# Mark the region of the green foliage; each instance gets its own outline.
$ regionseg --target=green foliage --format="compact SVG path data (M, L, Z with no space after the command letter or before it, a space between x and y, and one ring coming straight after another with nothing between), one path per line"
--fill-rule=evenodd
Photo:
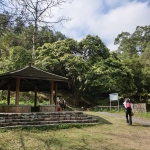
M142 54L140 59L141 63L144 67L142 67L142 71L143 75L142 78L142 83L144 84L144 88L146 92L149 92L150 90L150 86L149 88L150 82L150 58L149 60L150 54L150 41L149 43L148 41L147 46L145 50Z
M52 44L46 43L41 47L40 46L37 50L36 57L37 55L36 62L35 62L37 66L38 67L51 72L59 75L68 77L70 80L70 85L72 92L75 96L77 103L77 105L80 99L89 89L89 79L90 81L92 75L90 70L94 63L105 58L109 57L109 52L105 45L102 42L98 36L94 37L93 37L89 35L82 41L78 43L75 40L71 39L67 39L53 43ZM88 56L86 56L86 60L84 54L88 52Z
M135 32L132 34L131 34L127 32L123 32L120 34L118 36L115 40L114 44L119 44L119 46L118 51L121 52L121 57L123 58L127 57L131 58L134 55L139 55L143 53L144 52L148 42L150 41L150 33L149 35L150 29L150 25L146 26L143 26L145 27L139 26L137 26Z
M27 105L34 106L34 92L20 92L19 99L19 105ZM50 96L44 93L38 93L37 96L37 106L40 105L50 105L49 97ZM7 103L7 99L6 101L7 97L7 91L1 91L0 96L0 105L6 105ZM15 93L13 92L11 92L10 105L15 105Z
M9 51L10 53L9 62L10 60L10 66L9 64L10 70L12 70L22 68L26 66L30 63L32 59L31 58L31 52L27 50L20 46L15 46L17 47L11 47Z
M108 49L98 36L95 36L87 35L86 38L85 38L79 42L79 48L82 54L85 59L91 59L95 62L96 57L100 57L104 59L108 58L109 56L109 51Z
M117 52L119 57L130 70L133 75L134 88L132 90L131 95L136 101L141 99L141 96L145 95L145 98L143 99L147 99L147 96L146 96L150 91L149 84L150 84L149 61L149 47L150 35L149 33L150 29L150 25L142 27L143 26L138 26L133 34L131 34L127 32L123 32L120 34L118 36L115 40L115 44L119 44L119 47Z
M60 32L55 32L50 30L48 26L42 26L41 28L37 28L36 36L35 40L37 49L36 54L35 66L43 70L59 75L69 78L70 91L73 96L73 100L75 100L77 105L84 99L89 100L92 102L99 102L99 99L103 99L107 98L109 93L116 92L120 94L125 94L136 95L136 99L147 99L148 92L150 94L150 90L149 83L150 85L149 52L150 46L149 42L150 38L149 32L150 30L150 26L146 26L144 27L138 26L133 34L131 34L128 32L121 32L115 40L115 44L118 44L120 46L116 52L109 52L109 50L106 46L98 36L94 36L88 35L83 39L79 43L73 39L68 38ZM4 32L0 37L1 42L0 45L0 73L16 69L21 68L29 64L32 60L31 56L32 46L32 38L34 29L34 25L31 23L28 25L21 17L17 17L14 24L9 24L10 19L8 14L4 14L0 16L0 20L1 28ZM43 96L39 97L39 104L41 104L40 102L48 102ZM6 25L6 21L8 21Z
M3 74L4 71L5 72L17 69L22 68L28 65L31 61L31 51L26 50L26 49L21 46L14 46L16 47L12 47L8 49L8 52L4 52L3 55L0 60L0 68Z
M103 89L103 93L105 88L105 92L109 90L110 92L114 91L115 92L124 93L128 92L132 90L134 85L133 80L133 76L130 70L124 65L124 63L111 57L110 58L98 62L93 65L90 71L90 77L89 82L92 84L90 85L94 87L98 86L100 90L101 89ZM91 75L92 73L92 77Z
M7 31L8 26L9 28L10 22L10 14L9 16L8 12L5 11L3 14L0 14L0 38L2 36L5 31ZM1 6L2 2L0 2L0 7L1 9L4 8L5 4L2 5L4 6Z
M37 50L36 66L50 72L63 76L68 77L70 80L70 84L73 95L74 93L77 100L78 98L76 97L80 96L79 94L83 92L83 91L86 86L87 77L86 75L86 71L89 70L89 66L86 61L87 60L84 60L82 56L78 55L79 56L73 55L76 54L78 50L77 47L77 42L72 39L68 39L60 41L59 41L52 44L44 44L41 48L40 46Z

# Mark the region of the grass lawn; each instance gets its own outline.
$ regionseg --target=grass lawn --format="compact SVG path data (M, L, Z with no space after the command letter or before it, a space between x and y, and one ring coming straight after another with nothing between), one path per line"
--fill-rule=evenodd
M127 126L124 119L119 119L114 117L102 115L97 112L84 112L95 117L99 120L100 124L92 126L79 128L72 128L56 130L42 130L38 129L26 130L16 129L8 130L0 129L0 150L149 150L150 133L149 126L143 126L133 122L133 126Z

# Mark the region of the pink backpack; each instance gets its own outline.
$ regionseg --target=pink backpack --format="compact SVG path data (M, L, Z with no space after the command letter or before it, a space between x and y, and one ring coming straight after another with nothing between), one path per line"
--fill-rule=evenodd
M130 102L127 102L126 104L126 108L131 108L131 106Z

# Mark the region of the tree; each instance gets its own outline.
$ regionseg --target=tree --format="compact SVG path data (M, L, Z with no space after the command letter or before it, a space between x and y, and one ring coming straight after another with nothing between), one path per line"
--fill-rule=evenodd
M38 29L37 36L37 46L39 47L43 45L45 44L43 43L52 43L58 41L67 39L65 38L67 37L60 32L55 32L49 29L49 28L45 26L43 27L39 30Z
M105 45L103 43L98 36L91 36L89 35L84 39L80 42L78 42L72 39L67 39L50 44L46 43L41 47L40 46L37 50L37 55L35 63L38 67L50 72L63 76L68 77L70 80L70 85L71 91L74 96L76 103L76 105L79 105L81 101L80 100L85 96L87 91L89 91L91 85L90 80L93 75L93 72L91 72L91 69L94 64L102 60L109 58L109 51ZM97 78L99 78L98 75Z
M22 68L25 66L26 66L30 63L28 62L31 62L31 55L30 51L27 50L20 46L13 46L15 47L11 47L9 50L9 52L7 56L6 55L2 57L2 60L0 60L0 68L2 72L1 73L8 71L9 71Z
M86 38L85 38L79 42L79 46L80 52L85 59L92 59L94 62L96 59L96 57L102 57L100 58L105 59L109 57L109 51L108 49L98 36L95 36L87 35Z
M40 46L37 50L36 56L37 55L35 63L39 67L44 69L45 70L50 71L57 74L62 76L66 76L65 67L66 66L65 64L68 58L72 57L72 56L74 57L72 49L73 47L75 50L75 46L77 49L77 42L75 40L71 39L64 39L66 40L59 41L52 43L45 43L41 48Z
M117 51L121 53L121 58L124 59L128 57L130 58L134 55L138 54L138 52L136 48L136 42L132 37L132 35L128 32L122 32L122 33L118 35L118 36L115 40L114 44L116 45L119 44L118 50Z
M17 69L23 68L23 67L28 65L29 63L30 61L31 63L31 55L30 51L29 51L24 48L20 46L15 46L10 48L9 47L8 53L6 56L5 52L1 58L0 56L0 68L1 72L0 73L2 73Z
M13 70L21 68L23 68L23 67L28 65L29 63L30 61L31 63L31 55L30 51L27 50L20 46L15 46L17 47L11 47L9 51L9 58L8 56L9 64L9 70Z
M130 69L121 61L112 56L114 55L112 53L111 56L108 58L104 60L101 60L94 64L89 71L89 75L90 75L89 79L89 83L91 84L90 90L96 93L96 91L100 93L116 92L121 94L131 92L135 88L134 84L133 75Z
M138 52L142 54L144 51L147 45L150 40L150 25L146 25L148 26L138 26L136 27L136 31L132 34L132 38L135 38L136 42L136 44Z
M21 17L17 17L15 20L13 29L12 29L14 33L19 35L20 34L24 31L26 27L25 24L25 23Z
M35 63L38 68L41 68L45 70L62 76L67 77L70 79L70 86L72 95L74 95L74 98L76 102L76 105L79 105L80 99L82 97L83 93L87 87L87 76L86 74L88 69L89 71L90 67L90 66L84 58L80 55L81 56L77 55L74 54L78 51L77 48L78 43L75 40L71 39L65 39L65 40L54 42L56 43L49 44L51 43L45 43L41 48L40 46L37 50L37 55Z
M119 45L118 50L118 51L122 53L121 54L122 58L129 57L131 58L133 55L137 55L137 56L141 55L144 51L147 45L147 44L150 40L150 26L146 26L142 27L143 26L137 26L135 32L132 34L131 34L128 32L123 32L116 37L118 38L116 38L114 43L115 45Z
M18 9L18 14L21 14L24 19L29 23L33 25L32 45L32 60L34 63L35 57L35 53L37 38L37 32L39 27L44 25L51 28L55 26L53 25L57 23L63 23L61 22L69 20L64 17L63 16L55 20L53 20L54 16L53 11L54 8L58 8L59 7L64 3L68 1L68 0L33 0L12 0L10 1L12 5L13 6L14 6L17 11Z
M150 58L149 60L150 56L150 41L147 45L146 49L144 51L141 56L140 61L142 65L142 69L141 67L143 75L142 77L143 81L142 79L143 82L142 83L144 84L144 88L145 92L148 92L149 94L150 90L150 85L149 87L150 83Z
M11 48L14 47L20 46L30 52L28 52L31 56L32 42L32 32L33 26L25 26L25 24L22 19L20 17L16 19L13 25L8 28L7 24L6 27L6 29L3 29L3 33L0 36L0 67L2 72L7 71L10 69L9 59ZM58 40L61 40L67 38L62 33L58 32L54 32L46 27L42 27L37 33L37 46L40 46L44 44L45 43L52 43ZM24 55L25 51L22 51L23 52L19 54L21 55ZM17 51L17 48L13 49ZM32 62L32 59L30 59L30 62ZM17 56L17 53L13 53L16 54ZM27 65L29 63L28 61ZM17 64L16 68L18 66ZM15 59L14 55L13 56ZM22 64L21 61L20 63ZM25 63L24 65L26 65ZM23 65L22 67L24 67ZM11 68L13 68L12 66ZM13 60L12 61L13 63Z
M119 44L119 47L117 51L118 52L121 59L125 64L131 71L133 75L133 78L135 86L136 87L134 91L132 91L136 97L137 101L139 99L140 95L144 95L142 94L150 91L150 90L148 85L150 84L149 81L149 76L150 74L148 70L149 70L149 50L150 32L150 25L142 27L143 26L137 26L135 32L132 34L131 34L127 32L123 32L120 34L118 36L115 40L115 44Z

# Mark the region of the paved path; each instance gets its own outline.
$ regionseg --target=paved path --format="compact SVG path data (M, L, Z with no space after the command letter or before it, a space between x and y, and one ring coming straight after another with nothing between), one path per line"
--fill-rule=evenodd
M145 125L150 126L150 120L143 119L137 118L136 119L133 115L132 120L132 122L135 122L141 124L141 125ZM125 120L125 116L120 115L118 114L106 112L97 112L103 115L112 116L113 117L120 118Z

